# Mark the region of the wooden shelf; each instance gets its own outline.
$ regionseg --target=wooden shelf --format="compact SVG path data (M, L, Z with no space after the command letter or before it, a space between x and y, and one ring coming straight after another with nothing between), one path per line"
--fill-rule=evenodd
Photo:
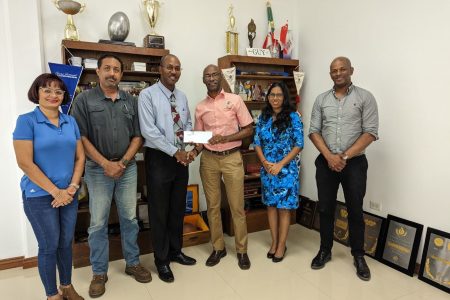
M287 76L269 75L258 75L254 74L256 75L236 75L236 79L245 79L264 80L271 80L275 81L284 80L292 80L295 78L292 76Z
M69 50L69 51L76 50L82 50L92 52L118 53L121 55L126 54L138 55L143 56L157 56L161 57L165 55L169 54L170 51L166 49L161 49L138 47L128 46L100 43L80 41L62 40L62 51Z

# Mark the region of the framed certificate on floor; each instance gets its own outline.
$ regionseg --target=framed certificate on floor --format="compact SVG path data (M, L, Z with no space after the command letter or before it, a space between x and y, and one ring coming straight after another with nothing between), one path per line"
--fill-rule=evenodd
M419 279L450 294L450 233L449 233L432 228L428 228L427 230L420 268L419 275Z
M418 250L423 228L423 225L407 220L392 215L388 215L386 229L383 242L382 250L382 254L380 261L393 268L410 276L413 276Z

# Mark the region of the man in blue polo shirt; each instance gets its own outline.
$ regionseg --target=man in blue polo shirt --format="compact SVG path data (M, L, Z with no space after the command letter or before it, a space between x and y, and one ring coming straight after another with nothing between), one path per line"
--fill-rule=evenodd
M109 255L108 228L108 220L113 194L117 208L120 224L123 254L126 262L125 274L134 276L137 282L151 282L151 274L139 263L139 248L137 242L139 228L136 216L137 167L134 158L142 143L138 117L137 99L129 94L119 90L118 86L123 74L123 63L119 58L113 55L108 54L98 58L98 67L96 71L99 78L99 86L80 94L75 100L72 112L79 126L82 141L87 157L85 172L85 178L89 192L89 207L91 215L90 226L88 230L89 235L90 259L94 276L89 287L89 296L98 297L104 294L107 275Z

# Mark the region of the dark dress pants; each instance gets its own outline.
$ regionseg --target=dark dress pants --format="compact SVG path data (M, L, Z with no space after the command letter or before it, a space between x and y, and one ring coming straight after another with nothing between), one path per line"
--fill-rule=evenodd
M323 155L319 155L315 161L316 169L316 181L317 185L319 202L320 222L321 249L327 251L331 251L333 243L334 222L335 216L336 201L339 184L342 184L348 214L349 230L349 237L352 256L364 255L364 237L365 227L363 217L363 200L366 190L366 186L368 163L365 155L361 155L348 160L345 168L340 172L332 171Z
M148 205L152 239L155 261L155 265L159 266L171 263L168 256L180 253L182 245L183 221L185 212L187 187L189 174L188 167L177 162L175 158L168 155L161 151L147 147L145 155L146 175L149 205Z

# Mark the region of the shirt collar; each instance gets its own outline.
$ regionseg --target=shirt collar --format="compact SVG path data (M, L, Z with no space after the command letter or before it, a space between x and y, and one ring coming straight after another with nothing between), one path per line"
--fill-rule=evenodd
M206 99L213 100L213 101L218 98L220 97L223 98L225 97L225 92L223 88L216 97L217 98L214 98L210 97L207 93Z
M158 81L157 84L158 86L162 92L167 98L167 99L171 99L170 98L173 93L176 98L176 94L175 96L176 88L176 86L173 91L171 91L160 82L162 81Z
M354 87L353 83L352 82L348 88L347 87L346 95L348 95L353 91ZM336 95L335 87L333 86L332 92L335 98L337 98Z
M107 97L101 88L100 85L98 85L93 89L94 97L92 97L96 100L107 100L112 99ZM119 89L118 91L118 95L116 99L117 100L126 99L125 92Z
M34 110L35 115L38 123L46 123L52 125L53 125L48 119L42 112L39 107L38 105ZM60 112L59 115L59 125L61 125L69 122L68 117L68 116Z

